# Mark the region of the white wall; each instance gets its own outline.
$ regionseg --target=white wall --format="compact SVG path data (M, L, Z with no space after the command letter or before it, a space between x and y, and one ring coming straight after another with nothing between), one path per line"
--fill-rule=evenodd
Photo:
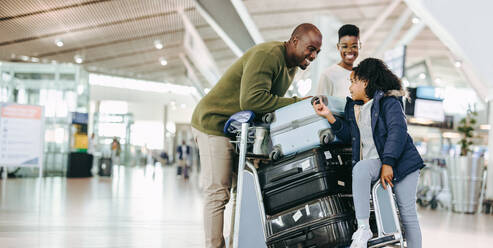
M192 113L197 101L196 99L191 96L166 93L158 93L132 90L94 85L91 85L90 92L91 101L115 100L128 102L129 112L134 113L134 120L154 120L163 121L164 107L167 104L173 101L175 102L175 109L170 107L168 110L168 121L179 123L190 123ZM185 104L185 108L181 107Z

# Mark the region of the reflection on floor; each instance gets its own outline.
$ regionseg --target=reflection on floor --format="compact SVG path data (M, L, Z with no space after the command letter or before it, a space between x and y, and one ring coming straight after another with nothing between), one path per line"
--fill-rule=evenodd
M158 167L149 166L135 168L115 167L113 178L97 178L73 179L57 178L0 180L0 247L170 247L204 247L201 213L202 201L195 173L188 181L176 176L176 167ZM489 247L493 242L493 215L464 215L441 211L419 209L424 247Z

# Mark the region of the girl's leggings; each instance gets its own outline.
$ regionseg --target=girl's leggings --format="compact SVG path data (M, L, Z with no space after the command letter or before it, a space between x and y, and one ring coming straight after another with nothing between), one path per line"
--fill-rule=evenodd
M404 234L407 241L407 248L422 248L422 239L421 232L417 216L416 203L416 193L419 174L419 170L416 170L398 182L394 184L393 191L395 195L400 215L404 230ZM380 172L382 164L379 159L360 160L353 168L352 173L352 183L353 197L356 214L356 218L361 220L370 218L370 199L371 185L380 178Z

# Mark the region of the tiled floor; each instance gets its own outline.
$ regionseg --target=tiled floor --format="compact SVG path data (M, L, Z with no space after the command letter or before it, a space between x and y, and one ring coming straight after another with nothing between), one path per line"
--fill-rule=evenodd
M67 179L63 178L17 179L0 180L0 247L47 247L51 248L64 247L204 247L201 214L201 199L195 175L186 182L181 178L176 177L174 167L156 168L150 166L137 168L116 167L113 178ZM493 216L456 214L444 211L435 211L419 209L423 237L423 247L493 247Z

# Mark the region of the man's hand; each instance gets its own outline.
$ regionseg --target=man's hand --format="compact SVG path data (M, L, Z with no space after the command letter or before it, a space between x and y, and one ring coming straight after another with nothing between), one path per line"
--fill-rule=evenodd
M381 170L381 178L380 176L381 184L386 191L387 183L392 187L395 186L392 184L393 174L393 170L391 166L386 164L383 164Z

